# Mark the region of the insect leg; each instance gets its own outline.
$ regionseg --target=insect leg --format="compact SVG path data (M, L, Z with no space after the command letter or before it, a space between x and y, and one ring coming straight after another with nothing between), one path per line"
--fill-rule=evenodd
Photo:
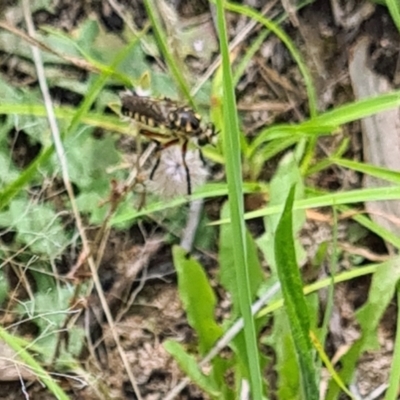
M204 168L207 164L206 163L205 157L204 159L204 155L201 149L202 148L198 148L199 154L200 159L203 164Z
M172 139L172 140L168 142L163 144L154 140L155 141L157 145L156 150L156 161L151 171L149 176L150 180L152 180L156 171L160 164L161 158L161 151L179 142L179 139Z
M191 185L191 181L190 172L188 166L186 162L186 157L188 141L189 140L185 140L182 145L182 159L183 165L185 169L186 174L187 186L187 194L190 195L192 194Z
M158 168L160 164L161 159L161 155L162 145L159 143L157 143L157 146L155 151L156 153L156 161L153 167L152 168L149 176L150 180L152 180L154 176L154 175Z

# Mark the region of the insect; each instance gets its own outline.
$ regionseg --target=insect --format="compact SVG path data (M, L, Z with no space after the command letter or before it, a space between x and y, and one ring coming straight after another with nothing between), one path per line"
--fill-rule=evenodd
M185 169L187 185L187 193L190 195L192 191L189 168L186 162L186 156L188 145L190 140L196 140L199 147L211 142L216 133L215 126L211 123L204 125L201 120L201 116L188 106L183 106L176 102L167 98L161 99L139 96L133 92L124 92L121 96L122 106L121 110L122 114L131 118L136 121L139 129L139 133L143 135L157 143L157 159L150 174L151 180L160 164L161 150L177 144L181 144L182 158L182 163ZM201 160L205 161L199 148Z

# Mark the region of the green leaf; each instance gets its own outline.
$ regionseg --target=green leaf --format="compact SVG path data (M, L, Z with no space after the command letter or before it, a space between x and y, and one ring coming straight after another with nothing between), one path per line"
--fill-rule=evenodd
M15 337L7 332L5 329L0 326L0 338L12 348L19 356L23 361L32 371L32 372L36 373L39 380L44 383L49 390L54 395L57 400L69 400L70 398L63 390L58 384L42 367L28 351L23 347L19 344L19 340Z
M190 379L211 396L219 399L220 393L210 377L204 375L198 367L196 359L187 353L181 345L171 340L168 340L163 343L164 348L176 359L180 367Z
M377 338L377 331L381 318L392 300L397 287L400 276L399 258L398 257L381 264L374 273L369 292L368 299L363 307L360 308L357 313L357 318L360 324L362 332L361 338L353 344L352 348L341 359L341 370L339 374L344 383L351 383L356 367L361 355L365 351L370 351L376 349L378 345ZM326 400L332 400L337 399L340 389L335 382L331 381Z
M400 172L396 171L386 168L373 165L340 158L330 158L331 161L336 164L368 175L395 183L400 185Z
M309 337L310 325L309 313L303 292L303 287L299 269L297 264L293 234L293 230L292 211L295 193L295 187L293 186L290 191L286 202L285 207L276 231L275 240L275 256L279 278L285 303L285 307L288 317L293 340L299 364L302 386L303 395L306 400L319 399L319 393L316 381L316 372L312 357L313 351L312 345Z
M7 297L8 295L8 291L9 287L8 282L4 273L4 269L0 269L0 308Z
M273 178L270 185L270 199L268 208L277 209L281 208L285 201L291 186L296 185L296 200L304 199L304 190L303 179L295 157L293 153L288 153L283 157ZM281 216L277 213L267 216L264 220L264 225L268 228L265 234L257 240L257 244L259 245L272 269L273 273L276 271L275 252L274 253L275 231ZM304 224L305 220L305 214L304 210L296 210L293 215L294 234L300 230ZM295 242L297 260L299 264L306 256L303 248L297 239Z
M38 287L38 291L35 295L33 301L27 301L22 303L18 306L18 310L21 314L26 315L39 327L39 334L35 343L43 349L42 353L47 363L51 362L54 356L60 333L60 329L67 318L71 311L69 302L74 295L74 291L72 287L58 287L54 285L46 274L35 272L35 276ZM68 329L67 341L66 346L62 346L58 361L60 365L67 365L72 362L74 357L78 357L83 348L85 333L83 329L75 326Z
M275 369L278 375L278 398L281 399L301 400L301 393L299 390L300 384L298 363L287 314L282 310L278 310L274 314L274 321L272 335L266 339L266 344L272 346L276 354L276 362Z
M178 276L178 287L181 299L187 314L189 324L195 329L198 335L200 352L203 355L211 349L223 332L222 328L216 323L214 316L216 301L215 295L204 271L200 264L192 258L188 258L186 252L181 248L176 245L173 249L173 257L174 263Z
M399 0L386 0L386 4L388 8L392 18L399 32L400 32L400 5L398 1Z
M69 166L69 171L70 179L83 191L89 190L97 193L104 194L109 191L109 184L110 178L106 172L108 167L116 165L120 161L120 156L115 147L115 138L108 136L103 139L96 139L86 132L84 134L76 135L69 137L65 142L65 148Z
M231 318L235 319L240 313L239 295L235 275L235 269L232 268L234 261L234 253L233 249L234 243L232 233L231 225L227 224L221 225L219 251L220 273L220 282L232 297L233 307ZM256 246L254 240L246 229L247 253L249 269L250 287L253 301L256 297L257 291L263 281L263 274L259 260ZM229 210L228 203L225 203L222 209L221 218L225 218L229 216Z
M368 301L357 311L356 316L362 329L363 351L376 350L379 346L377 331L380 321L384 313L391 302L396 291L397 285L400 278L400 268L397 262L389 262L386 267L380 268L374 273L368 296Z
M22 199L16 199L10 204L10 208L8 212L3 214L4 217L8 216L8 222L17 232L16 239L21 243L27 244L34 253L45 254L54 257L62 251L69 242L69 238L65 234L64 228L59 217L52 209L49 205L35 204ZM7 222L7 218L4 218L3 222Z

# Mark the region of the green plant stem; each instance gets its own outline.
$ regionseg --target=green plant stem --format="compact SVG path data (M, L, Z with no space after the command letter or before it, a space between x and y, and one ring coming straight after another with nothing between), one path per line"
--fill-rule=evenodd
M386 0L386 4L388 8L392 18L399 32L400 32L400 4L398 0Z
M250 378L251 398L257 400L262 400L262 383L254 320L251 313L251 294L247 252L246 235L244 219L243 189L240 144L240 134L238 126L238 121L230 61L223 0L216 0L218 31L222 57L224 102L224 152L226 159L226 167L232 230L236 278L238 288L240 309L244 320L244 330L248 362L247 366Z
M194 102L187 84L182 74L181 68L177 64L173 56L169 50L168 44L165 39L167 36L162 27L162 25L157 13L157 6L154 5L154 0L144 0L144 3L148 17L149 17L160 49L167 63L169 69L174 78L178 85L180 90L189 103L191 107L195 108Z
M35 373L39 380L43 382L49 390L50 392L54 394L55 398L61 400L67 400L70 398L57 383L41 366L35 359L26 349L22 347L19 340L15 337L7 332L4 328L0 326L0 339L9 345L19 356L24 363Z
M393 355L391 371L390 375L389 386L385 396L385 400L394 400L398 399L399 388L400 376L400 308L398 305L397 310L397 325L395 343L394 353ZM397 304L400 305L400 286L398 283L397 290Z

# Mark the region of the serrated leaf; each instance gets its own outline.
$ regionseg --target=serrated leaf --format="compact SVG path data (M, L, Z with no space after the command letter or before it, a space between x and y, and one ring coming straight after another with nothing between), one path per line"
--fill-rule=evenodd
M57 287L51 283L50 278L46 275L35 272L35 279L39 289L32 301L27 301L20 304L17 309L23 315L27 314L39 328L39 334L35 344L43 349L43 354L45 357L45 362L51 362L54 355L59 338L60 332L59 330L71 311L69 303L74 294L73 287ZM67 341L66 346L62 346L58 361L61 364L67 364L72 362L74 357L79 356L84 343L85 331L81 328L75 326L68 329Z
M181 345L176 342L168 340L163 343L165 349L172 355L174 356L180 367L191 380L207 393L211 396L216 398L220 398L220 393L210 377L204 375L198 367L196 359L187 353Z
M187 258L187 253L181 248L176 245L173 249L173 257L174 263L178 276L178 287L180 296L186 312L189 324L196 330L199 338L199 345L200 353L204 354L211 349L223 332L222 328L216 323L214 316L216 301L215 295L204 271L200 264L192 258Z
M54 258L68 244L69 240L65 233L64 228L59 218L49 205L39 204L34 205L25 200L17 199L11 203L8 215L10 219L11 224L17 232L16 239L20 242L28 245L32 251L41 254L46 254Z
M308 400L319 399L319 393L316 381L316 370L312 358L313 351L309 335L310 327L310 321L308 309L304 296L302 282L297 262L293 237L292 211L295 194L295 187L293 186L290 191L285 206L283 213L277 227L275 237L275 257L277 266L277 270L281 286L285 304L285 309L287 313L298 360L302 384L303 397Z

